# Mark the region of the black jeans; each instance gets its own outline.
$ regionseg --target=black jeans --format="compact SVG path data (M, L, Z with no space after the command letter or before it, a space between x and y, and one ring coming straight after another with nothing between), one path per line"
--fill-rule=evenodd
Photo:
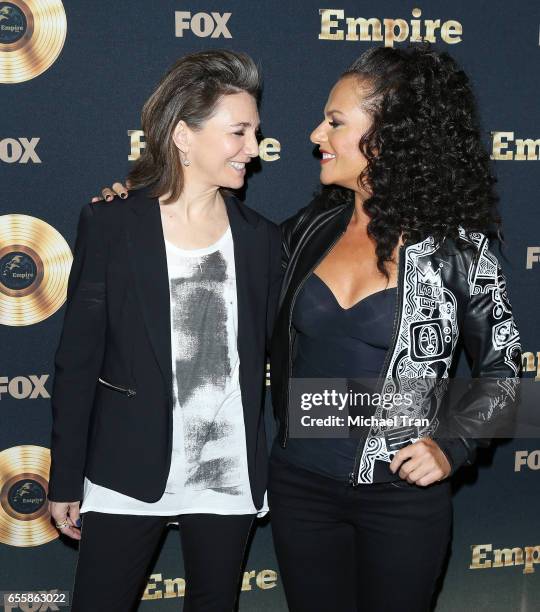
M95 512L82 513L81 536L72 603L71 612L124 612L136 610L147 583L150 566L169 521L178 520L173 516L145 516L110 514ZM240 587L241 571L245 550L254 515L225 516L208 514L187 514L178 516L185 570L186 588L183 612L231 612L234 608Z
M269 502L274 543L290 612L412 612L425 612L429 609L434 589L444 561L451 533L452 511L450 482L446 481L427 487L418 487L405 482L352 486L292 465L273 456L270 463Z

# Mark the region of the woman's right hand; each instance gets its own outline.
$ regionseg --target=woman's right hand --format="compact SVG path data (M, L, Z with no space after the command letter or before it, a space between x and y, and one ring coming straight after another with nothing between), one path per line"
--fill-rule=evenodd
M79 507L80 509L80 501L70 502L59 502L49 501L49 511L54 521L57 528L63 534L77 540L81 540L81 534L80 527L81 525ZM68 523L64 526L60 527L64 522Z
M129 185L129 181L126 181L127 187L119 182L114 183L111 188L107 187L102 189L102 197L94 196L91 201L92 203L104 200L108 202L112 201L116 195L124 199L128 198Z

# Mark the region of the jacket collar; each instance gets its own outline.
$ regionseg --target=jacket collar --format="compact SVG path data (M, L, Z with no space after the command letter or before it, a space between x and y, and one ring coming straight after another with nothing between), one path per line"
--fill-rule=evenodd
M284 275L278 305L279 309L283 306L284 302L288 302L291 308L293 306L297 288L302 285L305 280L332 246L346 229L354 210L354 202L318 209L307 210L307 219L300 223L300 228L294 231L295 235L294 240L296 246L288 245L291 252L288 267Z

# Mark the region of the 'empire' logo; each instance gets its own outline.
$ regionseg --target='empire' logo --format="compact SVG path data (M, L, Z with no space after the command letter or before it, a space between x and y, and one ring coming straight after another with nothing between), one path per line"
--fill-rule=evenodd
M281 145L277 139L271 138L264 138L259 144L259 157L264 161L269 162L273 162L280 159ZM144 132L141 130L128 130L127 133L130 140L130 153L128 157L128 161L135 161L140 157L142 150L146 147L146 143L144 141Z
M410 25L405 19L387 19L346 17L343 9L318 9L321 17L321 29L318 38L322 40L371 41L384 41L384 46L393 47L395 42L403 42L407 40L411 42L437 42L437 30L440 30L440 39L448 44L456 44L462 41L462 24L455 20L448 20L441 24L441 20L418 19L422 14L421 9L413 8L412 15L415 19L410 19ZM342 28L345 24L347 29Z
M493 131L492 133L492 150L491 159L496 160L534 161L539 161L540 139L514 139L514 132ZM513 142L515 142L515 152L512 150L508 150Z
M523 574L530 574L535 572L534 565L540 563L540 546L531 546L523 548L517 547L513 548L493 549L491 544L471 545L472 553L472 560L469 569L485 569L524 565ZM493 552L493 559L488 558L488 553Z
M523 372L535 372L536 374L534 381L536 382L540 382L540 352L535 353L527 351L522 353Z
M151 575L141 600L152 600L174 598L180 598L185 596L186 584L185 579L177 577L178 578L163 579L162 573L157 573ZM258 589L267 590L277 587L277 572L269 569L263 569L258 572L253 570L244 572L243 577L241 591L251 591L255 585Z

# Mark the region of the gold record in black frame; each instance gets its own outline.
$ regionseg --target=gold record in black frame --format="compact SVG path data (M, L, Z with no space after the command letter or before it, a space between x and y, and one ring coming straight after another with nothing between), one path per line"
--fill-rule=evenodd
M0 453L0 543L20 547L29 547L41 545L58 538L58 531L51 522L47 498L50 461L50 452L48 448L30 445L24 445L6 449Z
M66 37L67 25L65 12L61 0L12 0L6 1L0 0L0 83L11 84L27 81L43 73L56 61L63 47Z
M69 245L58 231L44 221L34 217L18 214L0 215L0 324L11 326L23 326L38 323L55 313L65 302L70 269L73 259Z

